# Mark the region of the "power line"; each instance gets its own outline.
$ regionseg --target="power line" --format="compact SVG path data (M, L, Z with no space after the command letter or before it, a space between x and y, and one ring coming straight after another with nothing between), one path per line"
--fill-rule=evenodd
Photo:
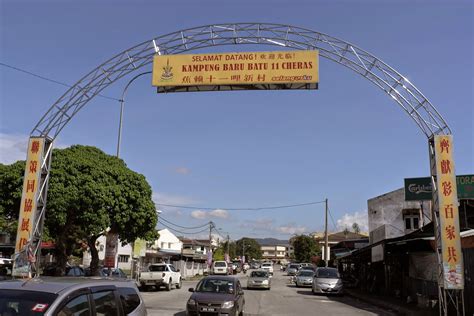
M199 226L189 227L179 225L172 222L168 220L167 220L161 216L159 216L159 220L162 220L169 224L180 228L187 229L196 229L204 227L206 227L210 224L208 223L204 224Z
M159 206L171 207L188 209L207 210L211 210L220 209L233 211L254 210L254 211L259 210L267 210L274 209L289 208L303 206L325 203L324 199L323 201L319 201L306 203L287 205L278 206L260 207L237 208L217 207L204 207L190 206L176 205L166 204L154 203Z
M194 232L184 232L180 230L178 230L172 227L167 225L162 222L159 222L159 224L160 224L167 228L179 233L186 235L193 235L201 233L208 231L208 229L207 227L204 229L200 231Z
M328 207L329 214L334 227L335 232L337 229L337 225L336 225L334 220L330 209Z
M72 88L72 86L68 84L52 79L37 74L23 69L0 62L0 66L2 66L21 72L32 76L40 79L54 83L60 85L70 88ZM100 94L96 94L100 97L115 101L119 101L120 103L120 99L115 98L107 96Z

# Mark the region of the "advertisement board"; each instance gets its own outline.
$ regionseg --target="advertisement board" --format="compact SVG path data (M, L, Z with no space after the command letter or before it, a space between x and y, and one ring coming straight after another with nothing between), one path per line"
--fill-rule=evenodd
M439 210L441 241L442 260L443 264L444 288L449 289L464 289L464 278L463 255L461 247L457 190L457 184L455 174L455 168L453 156L453 147L452 136L448 135L434 136L435 154L437 195L439 202Z
M313 84L312 88L316 90L319 79L319 63L317 50L309 50L307 51L285 51L263 52L223 53L216 53L185 55L158 55L154 56L152 85L159 87L198 86L242 85L301 84Z
M404 179L405 199L407 201L413 201L432 200L432 185L430 177L423 177L421 178L408 178ZM456 178L457 189L457 193L458 199L474 199L474 175L457 175Z
M110 268L114 268L115 266L115 260L118 250L118 235L119 234L115 233L108 232L106 236L106 243L105 252L104 263L104 267Z

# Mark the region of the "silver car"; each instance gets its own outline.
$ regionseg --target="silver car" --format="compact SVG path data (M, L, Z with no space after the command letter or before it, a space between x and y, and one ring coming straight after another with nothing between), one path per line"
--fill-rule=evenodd
M270 290L271 286L271 278L269 272L265 270L256 270L258 271L253 271L251 272L247 282L247 288L249 289L258 288L262 288Z
M306 286L311 287L313 283L314 272L310 270L300 270L297 274L295 278L295 282L297 287L302 287Z
M314 277L312 286L312 290L313 294L321 293L328 294L343 294L343 287L342 280L338 271L336 268L329 268L324 267L320 268L317 268Z
M105 279L57 277L44 277L27 280L13 280L0 282L0 315L17 316L49 316L55 315L59 316L74 315L119 315L142 316L147 314L145 305L134 282Z
M287 275L290 276L295 276L300 268L301 268L301 265L299 264L291 263L293 264L289 264L287 268Z

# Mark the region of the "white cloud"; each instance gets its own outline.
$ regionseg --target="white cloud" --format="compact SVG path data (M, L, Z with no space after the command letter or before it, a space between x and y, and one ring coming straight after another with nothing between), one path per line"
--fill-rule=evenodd
M363 211L359 212L357 211L352 214L348 213L344 214L343 217L337 220L337 225L338 229L343 230L347 228L352 231L352 227L353 223L357 223L359 226L362 232L367 232L368 230L368 218L367 211Z
M191 173L191 170L189 168L183 167L179 167L175 169L175 172L182 175L187 175Z
M207 212L199 210L194 210L196 211L191 212L191 217L197 219L203 219L207 218L208 214Z
M162 192L153 192L152 196L152 200L157 204L177 205L181 206L185 206L189 205L196 204L198 201L190 197L180 195L170 194Z
M28 145L29 135L12 134L8 134L0 133L0 163L5 164L11 164L19 160L26 160L26 152Z
M210 211L196 210L190 213L191 217L197 219L216 218L226 219L230 217L230 215L227 210L220 209L217 209Z
M209 216L212 217L221 218L225 219L229 218L230 215L229 215L228 211L221 209L216 209L210 212L209 211Z
M276 231L281 233L284 234L288 234L292 235L297 234L297 235L306 233L308 230L308 228L304 226L298 226L293 224L289 224L287 225L283 225L276 228Z

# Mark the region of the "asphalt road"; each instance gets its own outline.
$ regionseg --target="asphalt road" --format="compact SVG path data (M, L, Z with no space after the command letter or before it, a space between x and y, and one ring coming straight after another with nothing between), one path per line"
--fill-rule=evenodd
M247 290L246 287L247 280L245 275L241 274L238 275L244 289L246 302L244 315L252 316L257 315L320 315L395 315L392 313L356 300L348 296L336 297L321 295L313 295L310 288L297 288L293 285L289 283L289 277L277 270L272 280L272 287L270 291L264 290ZM178 316L184 316L186 303L191 294L187 289L196 286L197 281L184 281L181 289L173 289L169 292L163 289L157 291L141 293L147 307L148 315L152 316L156 315L165 316L171 315Z

